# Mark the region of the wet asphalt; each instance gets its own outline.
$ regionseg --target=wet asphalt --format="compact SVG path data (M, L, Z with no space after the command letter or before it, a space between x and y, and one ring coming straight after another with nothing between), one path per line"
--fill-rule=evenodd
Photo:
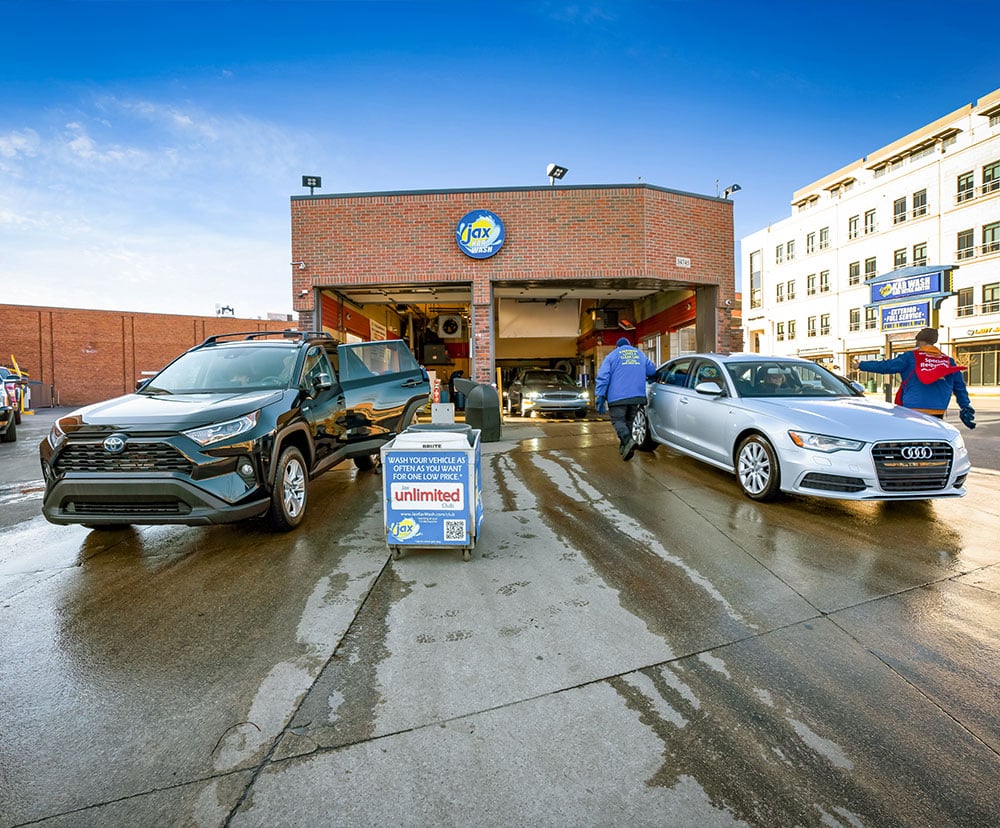
M256 523L206 528L148 527L98 532L48 525L41 516L36 447L56 412L40 412L19 428L19 443L0 446L0 826L292 826L319 825L980 826L1000 824L996 787L1000 768L1000 474L977 466L962 501L884 504L791 498L766 506L744 499L732 477L661 449L622 463L609 422L509 420L499 442L482 444L485 519L471 562L447 549L415 550L391 561L382 524L381 477L342 466L312 483L307 521L294 533L275 536Z

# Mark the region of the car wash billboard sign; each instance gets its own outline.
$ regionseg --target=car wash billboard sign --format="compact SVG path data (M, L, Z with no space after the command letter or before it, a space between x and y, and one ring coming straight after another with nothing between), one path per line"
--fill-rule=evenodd
M930 326L930 301L921 301L913 303L885 306L881 307L881 330L886 331L914 328L921 328Z
M890 301L897 301L918 296L925 296L944 293L948 291L943 284L943 271L938 271L902 276L898 278L888 278L884 281L870 283L872 305Z
M481 259L489 258L499 252L505 241L505 228L501 219L490 210L475 210L462 217L456 228L456 242L463 253L472 258Z

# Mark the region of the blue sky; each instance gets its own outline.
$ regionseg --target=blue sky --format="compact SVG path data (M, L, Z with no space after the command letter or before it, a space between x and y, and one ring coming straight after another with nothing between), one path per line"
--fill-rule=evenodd
M708 195L735 182L735 240L789 214L793 191L1000 87L1000 51L988 38L996 8L989 2L698 2L480 2L361 0L242 2L187 0L0 0L0 302L211 315L220 303L249 318L291 310L289 196L302 194L301 175L322 175L324 193L548 185L544 168L552 160L569 168L565 184L645 183Z

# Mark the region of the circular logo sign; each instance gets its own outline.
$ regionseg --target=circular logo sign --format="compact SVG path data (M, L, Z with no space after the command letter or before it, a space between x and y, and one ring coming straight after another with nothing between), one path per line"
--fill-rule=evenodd
M456 241L461 250L467 255L473 258L484 259L495 255L501 248L505 240L505 229L502 221L497 215L487 210L477 210L467 214L459 221L456 231Z

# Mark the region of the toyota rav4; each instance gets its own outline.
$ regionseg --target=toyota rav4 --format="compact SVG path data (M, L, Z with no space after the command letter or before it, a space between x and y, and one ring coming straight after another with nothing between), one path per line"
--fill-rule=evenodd
M137 386L137 392L85 407L58 419L39 450L46 487L41 511L51 523L80 524L94 528L135 524L215 525L264 515L274 529L287 532L301 523L305 514L309 479L350 458L360 471L374 469L381 446L412 422L429 399L428 375L402 340L339 344L325 333L288 331L229 334L210 337Z

